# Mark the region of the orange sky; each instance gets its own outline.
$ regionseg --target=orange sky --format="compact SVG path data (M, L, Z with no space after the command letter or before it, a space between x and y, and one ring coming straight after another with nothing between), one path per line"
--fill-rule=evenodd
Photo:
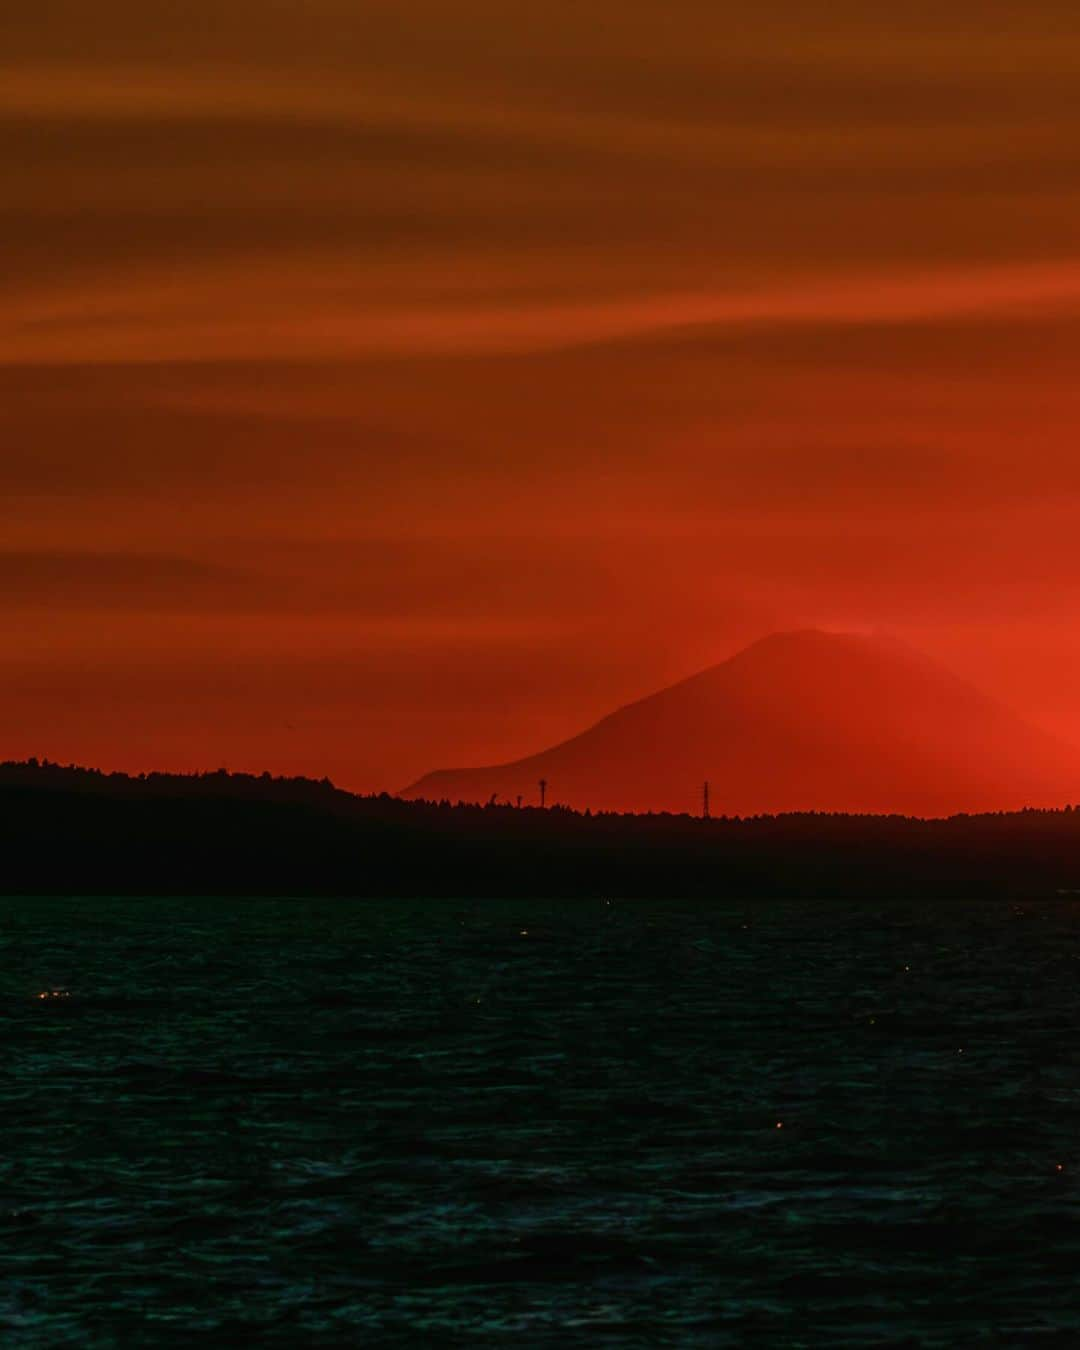
M115 767L245 768L314 773L356 788L399 787L433 766L521 756L777 627L885 628L924 648L1052 729L1080 740L1080 453L1080 163L1080 50L1074 6L1059 2L878 5L763 0L740 13L706 0L513 5L487 0L189 0L182 5L46 0L0 16L0 141L5 169L0 365L0 596L7 639L0 654L0 756L42 755Z

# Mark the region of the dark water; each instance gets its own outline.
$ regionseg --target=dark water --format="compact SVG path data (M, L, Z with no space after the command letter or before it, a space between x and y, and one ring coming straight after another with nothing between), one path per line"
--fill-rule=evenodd
M1 900L0 1341L4 1346L274 1345L835 1345L1080 1344L1080 907L1076 904L449 904L257 901L111 901Z

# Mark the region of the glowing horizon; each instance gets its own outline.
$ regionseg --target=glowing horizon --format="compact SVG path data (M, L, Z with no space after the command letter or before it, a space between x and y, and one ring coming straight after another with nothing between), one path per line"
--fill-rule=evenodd
M892 631L1061 737L1080 742L1080 632L1072 621L1080 575L1072 544L1080 495L1080 396L1072 369L1080 315L1074 174L1080 46L1062 39L1074 19L1057 0L1020 15L1004 4L908 7L902 25L842 3L817 25L793 0L768 0L736 23L696 0L656 9L599 0L532 13L479 0L365 4L362 17L332 0L266 7L234 0L151 14L125 0L58 3L1 19L0 133L16 189L5 208L7 273L0 325L3 525L0 592L10 639L0 663L0 742L5 753L135 770L229 768L323 775L361 791L401 785L440 765L510 760L572 735L615 707L725 658L765 633L803 627Z

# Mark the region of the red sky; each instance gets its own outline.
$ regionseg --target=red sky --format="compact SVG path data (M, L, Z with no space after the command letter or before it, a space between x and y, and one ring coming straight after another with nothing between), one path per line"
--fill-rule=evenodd
M165 6L45 0L0 16L0 142L5 166L3 304L0 308L0 752L131 768L245 768L325 774L356 788L399 787L434 766L516 757L579 730L598 715L780 627L884 628L921 647L1050 728L1080 741L1080 454L1080 226L1080 48L1071 4L814 5L765 0L739 13L705 0L509 5L488 0L214 0Z

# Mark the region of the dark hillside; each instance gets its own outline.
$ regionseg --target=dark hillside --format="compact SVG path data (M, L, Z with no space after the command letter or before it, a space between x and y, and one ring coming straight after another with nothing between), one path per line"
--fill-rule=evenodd
M805 814L705 821L684 815L582 815L563 809L458 806L349 795L324 782L216 773L191 777L156 774L140 778L51 765L0 764L0 849L3 893L103 894L335 894L354 896L738 897L769 896L1030 896L1080 888L1080 813L1069 808L932 820L887 816Z

